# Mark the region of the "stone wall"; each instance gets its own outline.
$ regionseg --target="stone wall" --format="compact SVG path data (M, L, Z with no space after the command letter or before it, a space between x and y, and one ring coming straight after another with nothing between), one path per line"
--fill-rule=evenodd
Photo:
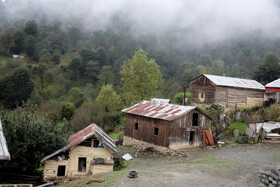
M266 186L273 187L280 186L280 174L278 170L277 169L267 170L264 169L260 169L258 176L259 176L260 180L260 186Z

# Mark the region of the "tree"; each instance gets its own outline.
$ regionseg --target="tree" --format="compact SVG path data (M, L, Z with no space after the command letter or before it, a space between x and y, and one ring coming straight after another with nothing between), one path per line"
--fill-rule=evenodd
M159 70L159 66L156 63L154 59L148 60L147 53L140 48L135 54L132 59L129 59L122 67L120 74L122 78L123 87L124 91L124 96L127 105L130 105L141 100L146 99L150 99L157 91L161 86L163 82L162 76Z
M101 85L105 85L109 84L114 85L115 76L113 70L112 71L112 66L103 66L101 71L99 75L98 76L99 84Z
M37 23L33 20L29 21L28 21L25 26L24 31L27 35L29 35L36 36L38 32L38 28Z
M273 81L279 78L280 76L280 67L278 55L274 52L269 52L264 56L263 63L258 66L256 71L255 74L255 78L259 81L263 82L264 83L268 83Z
M81 65L80 60L80 58L76 57L74 58L73 58L71 62L68 67L68 68L71 72L70 79L73 80L77 80L79 76L79 69Z
M63 136L60 136L65 133L58 128L58 126L46 118L41 116L39 117L36 112L37 107L33 106L26 106L22 107L19 107L14 110L9 112L5 112L1 118L4 132L12 159L11 161L7 161L1 162L1 168L7 170L13 171L14 172L35 173L37 168L40 166L40 160L45 156L52 153L63 146L64 144Z
M24 51L24 32L22 30L18 30L18 31L14 33L14 44L12 48L12 50L15 54L19 54Z
M122 106L122 102L121 98L114 90L112 86L113 85L103 85L99 94L96 100L98 111L98 121L102 127L106 129L110 129L117 125L119 120L120 115L119 111Z
M82 57L82 61L85 62L93 61L97 60L97 54L95 50L86 49L82 49L81 51L80 49L80 56Z
M70 120L72 117L74 113L75 109L74 105L72 104L74 103L63 103L60 105L59 112L59 117L60 119L64 119L64 118L68 120Z
M100 66L98 62L96 61L89 61L86 65L85 71L85 75L91 78L96 79L97 79L98 75L100 71Z
M4 49L7 55L11 54L10 53L10 50L13 44L14 40L13 32L12 30L9 30L5 31L2 35L1 33L0 39L0 43L1 45Z
M105 51L104 47L100 47L97 51L97 58L98 58L97 60L101 66L108 65L108 56L106 50Z
M30 98L32 92L34 88L34 84L31 78L31 74L29 70L25 67L18 67L13 74L13 82L15 85L15 97L16 95L15 101L19 102L20 105L23 102L21 101L25 101Z
M31 35L27 37L25 41L25 48L24 46L25 50L25 53L30 57L32 57L34 55L36 48L36 43L37 41L35 37Z
M200 56L198 60L197 59L197 64L201 65L205 65L203 66L208 65L210 66L213 60L211 55L207 54L200 54Z

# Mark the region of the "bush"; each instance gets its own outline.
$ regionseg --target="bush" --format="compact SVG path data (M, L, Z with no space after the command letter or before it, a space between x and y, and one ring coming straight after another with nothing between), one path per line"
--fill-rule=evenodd
M247 127L248 129L248 124L243 122L235 122L233 123L232 123L226 128L225 133L228 133L236 129L240 132L238 133L246 133Z
M280 121L280 105L271 105L270 107L265 110L265 119L267 120Z
M72 117L74 113L75 109L74 105L72 104L74 103L62 103L59 109L59 117L60 119L64 119L64 118L68 120L70 120Z
M178 92L180 93L177 93L171 101L171 103L176 104L182 105L183 104L184 94L183 92ZM190 92L186 92L185 94L187 99L188 97L188 100L186 104L189 105L190 103L191 98L191 94Z

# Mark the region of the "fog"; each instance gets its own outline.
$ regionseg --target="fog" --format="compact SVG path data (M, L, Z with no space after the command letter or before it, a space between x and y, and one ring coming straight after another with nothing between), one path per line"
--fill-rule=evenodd
M137 1L127 0L30 0L7 0L2 2L1 9L1 23L6 20L5 24L26 19L34 19L40 22L50 22L59 19L64 27L68 27L73 24L88 30L97 30L111 28L117 32L125 28L137 35L146 34L156 34L157 38L167 37L171 37L182 43L187 42L195 45L210 44L214 42L223 42L235 39L240 39L249 37L266 38L272 39L280 37L280 15L279 2L272 0L188 0L139 0Z

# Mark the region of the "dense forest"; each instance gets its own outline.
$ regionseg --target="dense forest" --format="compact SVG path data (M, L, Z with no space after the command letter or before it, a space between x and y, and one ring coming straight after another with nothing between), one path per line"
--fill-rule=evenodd
M38 168L40 158L60 147L67 139L70 134L79 130L94 122L109 132L119 132L123 130L124 117L120 110L144 99L155 97L171 99L173 103L181 104L182 92L192 79L203 73L253 79L266 83L279 77L280 73L278 54L280 54L280 37L261 37L256 33L238 37L229 37L216 41L210 40L211 36L207 35L210 42L204 42L191 40L190 29L171 29L162 34L162 32L145 32L135 31L135 23L127 21L122 13L116 11L107 19L106 23L99 27L87 27L79 22L78 18L53 17L48 14L42 9L47 1L31 1L8 0L0 2L0 99L1 117L10 150L14 161L25 163L30 153L37 153L33 161L34 165L27 165L19 170L33 172ZM13 12L21 13L28 16L22 17L9 14L8 10L14 8ZM20 168L16 163L7 162L6 166L12 168ZM24 6L29 3L36 8L31 10ZM40 144L48 145L38 151ZM24 144L24 149L18 150L18 146ZM22 132L26 132L27 136L23 136ZM42 141L47 138L48 142Z

